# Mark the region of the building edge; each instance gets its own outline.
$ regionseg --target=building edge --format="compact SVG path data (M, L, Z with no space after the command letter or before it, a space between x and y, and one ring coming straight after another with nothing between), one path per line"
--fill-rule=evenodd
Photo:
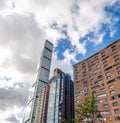
M78 64L83 62L96 55L105 49L117 42L120 41L120 38L116 40L110 44L106 46L99 51L97 52L92 55L91 55L85 59L73 65L73 67L77 65L78 65Z

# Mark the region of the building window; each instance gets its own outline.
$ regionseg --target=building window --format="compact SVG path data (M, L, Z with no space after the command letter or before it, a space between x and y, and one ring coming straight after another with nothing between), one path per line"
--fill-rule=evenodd
M114 59L119 57L118 53L117 55L114 56Z
M93 84L98 84L102 82L103 82L103 80L99 80L97 81Z
M120 71L120 66L116 68L118 69L116 70Z
M103 88L99 90L102 92L105 92L105 88Z
M120 116L116 117L115 116L115 121L120 121Z
M95 97L100 98L106 96L105 92L104 94L100 94Z
M102 100L95 100L95 104L103 103L102 102Z
M110 94L114 94L115 92L116 91L112 90L111 89Z
M103 122L106 121L106 118L97 118L97 121Z
M120 80L120 76L118 77L116 77L115 80Z
M98 85L93 87L90 89L95 90L97 89L101 86Z
M113 79L109 81L108 80L107 84L113 83L115 80L116 79Z
M107 76L111 75L110 74L110 72L108 71L104 74Z
M114 106L118 106L118 102L113 102L112 105Z
M120 71L118 71L118 74L120 74Z
M87 84L86 80L84 83L83 81L83 84Z
M111 48L113 53L116 49L117 51L116 45L113 45Z
M79 98L81 96L76 96L76 98Z
M84 88L87 88L89 86L85 85L84 84Z
M107 76L106 79L109 80L111 79L111 76Z
M76 103L79 103L81 101L77 100L76 99Z
M94 80L92 79L90 79L90 82L94 82Z
M101 56L102 58L106 56L104 50L101 54Z
M108 67L108 65L107 61L105 61L103 62L104 68Z
M100 65L97 65L96 68L100 68Z
M86 92L85 96L89 96L88 92L87 94Z
M111 50L112 49L116 48L116 45L112 45L114 46L111 46Z
M104 104L103 106L104 108L108 108L110 106L108 104Z
M99 74L98 79L102 78L102 75L100 75Z
M116 58L115 61L115 62L119 62L120 58Z
M102 111L99 113L104 114L110 114L110 111L108 110L104 110L106 111Z
M83 72L83 76L86 76L86 72Z
M120 65L118 68L117 66L118 74L120 74Z
M115 109L114 112L115 114L119 114L120 113L120 109Z
M110 97L112 101L113 100L120 98L120 94Z

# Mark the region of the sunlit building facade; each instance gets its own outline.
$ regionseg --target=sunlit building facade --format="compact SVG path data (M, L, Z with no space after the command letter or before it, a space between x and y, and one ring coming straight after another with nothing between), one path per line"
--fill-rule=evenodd
M49 96L49 91L50 87L49 84L47 85L43 88L39 94L37 106L35 118L35 123L46 123L47 117L48 102Z
M74 104L73 95L74 97L73 90L73 81L72 81L70 76L67 74L66 74L59 69L55 69L54 71L54 75L49 82L50 86L50 91L49 95L48 108L47 119L47 123L61 123L62 120L66 120L67 122L72 123L71 119L73 119L74 115Z
M119 123L120 121L120 40L118 40L116 41L105 48L101 50L101 51L82 61L74 65L74 91L75 89L74 96L74 106L77 107L77 105L81 103L93 93L94 93L96 102L95 100L96 107L100 112L101 113L103 118L99 119L100 120L105 123Z

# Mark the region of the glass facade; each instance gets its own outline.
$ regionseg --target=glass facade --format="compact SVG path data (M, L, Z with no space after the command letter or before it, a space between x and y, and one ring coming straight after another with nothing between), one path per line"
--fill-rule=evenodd
M48 105L47 122L48 123L61 123L61 119L62 121L63 119L67 121L69 121L69 123L73 123L69 120L73 118L74 114L73 103L72 104L73 100L73 91L70 89L73 89L73 83L70 78L71 77L67 75L58 69L55 70L55 74L53 77L50 81L50 89ZM57 70L58 73L56 73Z
M36 111L38 100L39 94L44 87L48 84L49 74L51 62L52 52L53 46L51 42L50 44L50 42L46 40L42 54L40 61L40 65L38 71L37 79L34 85L35 88L34 91L33 101L31 111L30 118L30 122L28 123L34 123L35 121L35 117Z

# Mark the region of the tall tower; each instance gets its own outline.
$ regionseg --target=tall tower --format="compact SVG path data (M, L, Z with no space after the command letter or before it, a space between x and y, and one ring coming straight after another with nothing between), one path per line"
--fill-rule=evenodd
M63 119L64 120L67 122L72 123L71 119L73 119L74 115L74 107L73 102L74 104L73 95L73 81L72 81L70 76L67 74L66 74L59 69L55 69L54 72L54 76L50 79L49 83L50 85L50 89L48 105L47 120L47 122L45 123L61 123Z
M53 44L47 40L45 42L44 49L43 49L40 61L40 66L39 64L37 79L33 86L34 86L35 90L34 88L34 93L32 101L32 105L30 113L30 116L28 120L23 122L26 123L34 123L35 121L35 117L36 111L38 100L39 94L42 90L48 83L49 76L51 63L52 54Z

